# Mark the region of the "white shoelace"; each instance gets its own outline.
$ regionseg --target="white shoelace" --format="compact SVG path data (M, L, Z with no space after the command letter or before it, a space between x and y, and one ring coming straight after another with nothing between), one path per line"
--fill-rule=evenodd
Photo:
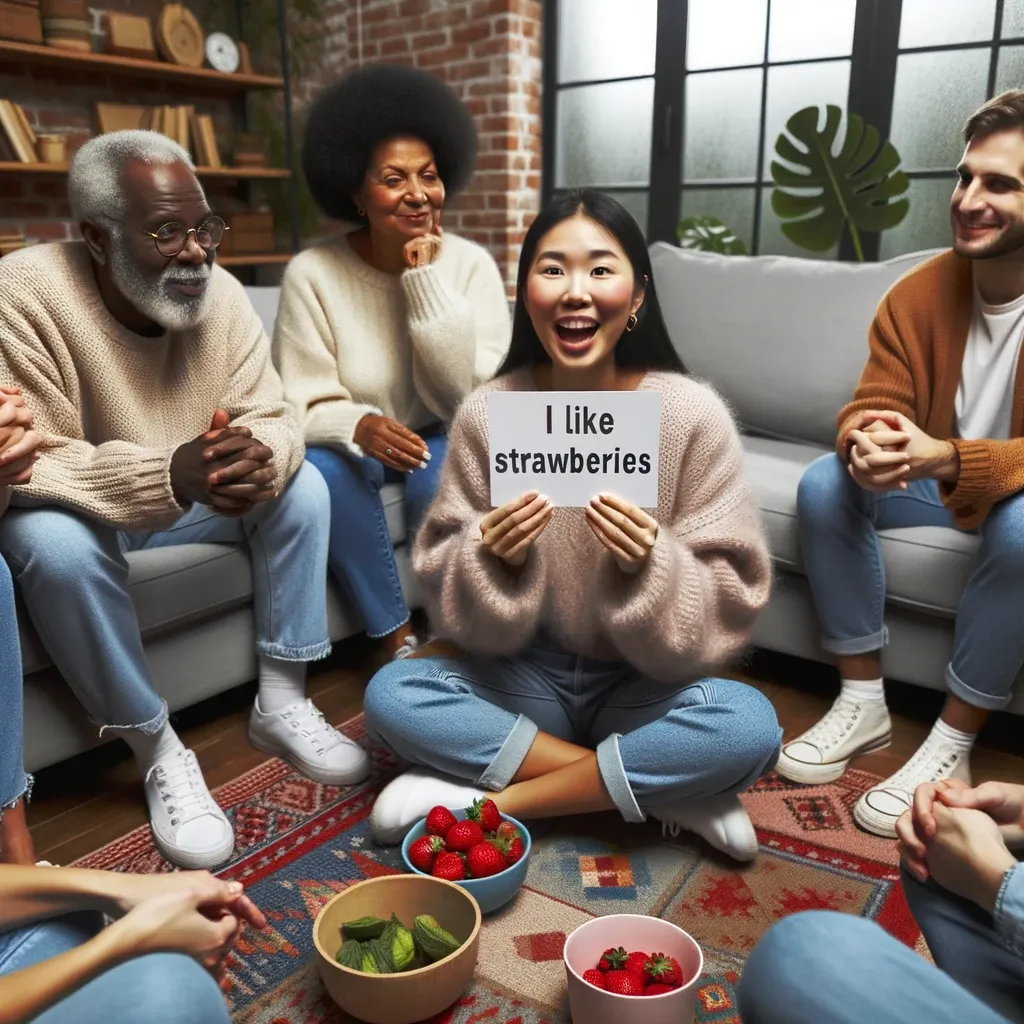
M927 743L920 747L913 757L882 786L886 790L893 789L911 792L924 782L934 782L947 777L961 758L961 754L947 746L933 746Z
M321 712L316 707L308 697L304 702L285 709L281 712L281 717L310 742L320 757L343 741L344 737L332 726L328 723Z
M218 809L203 781L194 753L188 750L168 762L159 763L152 771L166 812L171 819L171 825L175 827Z
M815 746L823 755L840 744L853 729L860 716L861 704L844 697L840 697L821 720L803 735L798 737L793 743L803 742Z

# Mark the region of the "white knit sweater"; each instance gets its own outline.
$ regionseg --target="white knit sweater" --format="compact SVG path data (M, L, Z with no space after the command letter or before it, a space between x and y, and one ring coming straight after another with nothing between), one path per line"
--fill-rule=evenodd
M284 277L274 336L274 358L308 444L338 444L352 447L356 424L366 413L384 414L415 430L439 421L450 422L460 401L477 385L493 376L507 349L511 330L505 287L493 258L477 244L447 233L436 263L394 275L374 269L352 250L346 235L304 251L291 260Z

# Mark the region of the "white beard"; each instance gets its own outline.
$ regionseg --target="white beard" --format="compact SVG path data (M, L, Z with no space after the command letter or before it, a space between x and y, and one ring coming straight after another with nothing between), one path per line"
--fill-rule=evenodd
M111 276L116 287L139 312L169 331L183 331L196 327L208 314L211 303L211 292L209 285L212 271L210 265L183 264L173 261L154 279L141 271L115 232L111 232ZM183 296L175 287L175 283L206 286L199 296Z

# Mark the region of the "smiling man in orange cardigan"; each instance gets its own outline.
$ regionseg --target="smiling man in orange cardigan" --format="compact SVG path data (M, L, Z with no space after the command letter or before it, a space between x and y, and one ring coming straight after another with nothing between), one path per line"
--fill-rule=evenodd
M942 526L981 533L981 549L957 610L954 655L945 675L949 694L942 715L919 750L899 772L862 796L854 811L857 822L872 833L891 837L918 784L948 778L969 779L969 751L989 712L1006 707L1024 659L1024 364L1018 360L1024 328L1024 92L1008 92L990 101L969 119L964 130L965 149L950 203L954 248L923 263L898 281L881 301L869 334L870 356L852 402L840 413L837 453L817 460L804 474L797 499L802 554L824 633L823 646L837 658L842 690L828 714L808 732L785 745L777 769L795 782L820 783L840 778L851 758L889 745L891 733L879 655L887 637L884 621L885 575L876 531L911 526Z

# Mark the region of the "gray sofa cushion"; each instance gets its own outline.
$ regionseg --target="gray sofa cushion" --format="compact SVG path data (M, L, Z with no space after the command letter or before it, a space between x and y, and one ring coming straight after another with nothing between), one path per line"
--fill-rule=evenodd
M886 262L855 264L777 256L739 257L687 251L660 241L650 247L654 276L669 333L685 364L694 375L709 380L732 406L744 427L780 438L830 445L834 442L837 412L850 400L867 358L867 331L879 301L893 282L932 253L924 252L897 257Z
M181 628L202 618L214 617L251 601L252 587L248 552L244 547L220 544L184 544L177 546L132 552L126 556L130 568L129 583L142 634L146 639ZM20 617L22 646L23 672L28 674L49 666L52 662L22 608ZM406 539L401 485L386 485L381 492L392 543L398 546Z
M888 601L948 617L954 615L975 560L980 538L952 529L921 527L880 532L880 538L887 581ZM803 572L796 526L797 485L804 469L815 459L826 452L825 448L745 435L743 439L745 472L759 503L775 561L782 568Z

